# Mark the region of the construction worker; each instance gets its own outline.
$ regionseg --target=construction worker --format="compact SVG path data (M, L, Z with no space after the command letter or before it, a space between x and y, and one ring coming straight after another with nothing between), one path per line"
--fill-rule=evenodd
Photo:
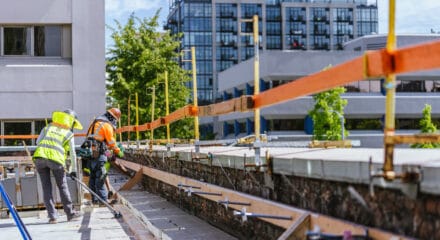
M108 192L108 199L112 198L114 194L114 191L110 184L109 178L107 173L106 179L105 177L105 182L104 182ZM90 175L90 170L87 166L87 162L86 164L83 164L83 171L84 175L89 177ZM110 163L111 159L109 159L104 165L106 171L108 174L111 165ZM85 159L85 161L89 161L89 159Z
M108 157L106 153L108 149L122 159L124 155L122 150L117 145L114 135L114 130L116 129L117 123L121 116L121 111L117 108L111 108L102 115L96 118L91 124L87 133L87 138L95 142L90 144L96 146L92 148L92 155L87 164L87 168L90 169L89 187L101 198L107 202L107 193L104 187L104 184L106 180L108 170L105 166ZM92 195L92 203L98 203L98 199Z
M76 114L73 110L68 109L63 112L57 111L53 112L52 117L52 123L48 124L41 132L37 140L37 147L33 155L33 159L42 183L44 203L48 213L49 223L53 224L57 223L57 212L55 208L55 203L52 188L51 176L50 171L52 172L59 190L64 211L67 217L68 222L81 216L81 213L74 210L67 183L65 170L67 155L70 154L70 176L76 177L76 159L74 139L73 128L82 129L82 125L78 120Z

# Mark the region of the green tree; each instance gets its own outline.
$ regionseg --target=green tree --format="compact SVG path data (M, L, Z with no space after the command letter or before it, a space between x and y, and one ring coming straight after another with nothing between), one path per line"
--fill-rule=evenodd
M432 108L430 104L425 104L425 106L423 110L423 116L419 123L421 133L437 133L437 129L436 125L432 122L431 117L431 112ZM422 144L412 144L411 147L414 148L440 148L440 143L426 143Z
M344 112L344 108L347 104L347 100L341 98L340 95L347 90L343 87L339 87L323 92L317 94L313 96L315 104L313 109L309 113L309 114L313 120L313 124L314 128L313 137L314 140L342 140L341 131L342 131L341 126L340 116L343 116ZM344 129L344 135L347 136L349 132Z
M150 122L151 118L152 93L151 89L154 85L156 89L155 110L155 120L166 114L164 72L168 71L169 101L169 109L170 113L186 105L191 93L184 83L190 80L189 73L180 67L175 60L181 55L177 50L180 45L179 39L181 35L173 36L168 32L157 32L160 9L153 17L140 19L133 14L129 17L127 23L123 25L116 21L116 27L111 29L114 44L107 49L107 84L109 105L115 106L120 105L122 113L122 125L129 125L127 121L128 101L130 95L130 107L131 111L130 124L135 126L135 93L138 93L139 117L139 124ZM193 124L191 119L184 119L171 124L171 137L187 139L192 137ZM162 127L155 130L154 139L166 138L166 128ZM150 131L142 132L142 138L149 137Z

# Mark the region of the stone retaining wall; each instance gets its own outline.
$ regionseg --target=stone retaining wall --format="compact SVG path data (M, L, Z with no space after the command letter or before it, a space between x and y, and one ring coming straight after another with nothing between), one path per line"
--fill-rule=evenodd
M133 152L126 152L126 159L140 164L187 177L221 186L311 211L368 226L379 228L399 234L424 239L440 239L440 197L426 194L419 194L417 199L412 199L397 190L375 188L375 198L370 197L368 186L335 181L330 181L278 174L270 175L266 173L210 165L208 160L206 164L159 157L150 158L145 154ZM235 236L245 239L273 239L273 236L279 236L284 230L275 226L271 226L265 222L254 220L242 223L223 207L215 203L196 196L188 197L184 194L176 192L176 187L167 185L151 179L145 179L144 185L148 191L159 194L197 216L224 230Z

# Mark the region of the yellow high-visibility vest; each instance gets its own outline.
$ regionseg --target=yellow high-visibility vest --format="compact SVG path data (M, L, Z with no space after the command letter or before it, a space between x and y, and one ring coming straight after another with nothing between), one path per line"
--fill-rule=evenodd
M61 164L65 167L65 163L67 156L67 152L70 149L69 142L74 135L69 129L66 129L50 124L42 130L42 134L44 134L40 140L36 149L33 156L33 159L38 158L43 158L51 160Z

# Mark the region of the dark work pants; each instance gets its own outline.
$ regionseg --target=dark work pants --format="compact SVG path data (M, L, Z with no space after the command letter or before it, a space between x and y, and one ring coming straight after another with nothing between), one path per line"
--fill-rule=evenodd
M104 200L107 201L107 192L104 185L105 181L106 173L102 173L102 169L107 159L106 155L102 155L97 159L95 159L91 160L89 170L90 168L89 188L93 191L100 197ZM98 201L98 200L92 193L92 201Z
M35 164L41 180L42 184L44 203L46 207L48 214L49 219L56 219L58 216L55 207L55 203L52 191L52 185L50 171L53 173L57 186L59 190L61 199L63 206L64 211L68 217L73 214L73 208L69 190L68 188L65 171L62 165L51 160L40 158L41 159L36 159Z

